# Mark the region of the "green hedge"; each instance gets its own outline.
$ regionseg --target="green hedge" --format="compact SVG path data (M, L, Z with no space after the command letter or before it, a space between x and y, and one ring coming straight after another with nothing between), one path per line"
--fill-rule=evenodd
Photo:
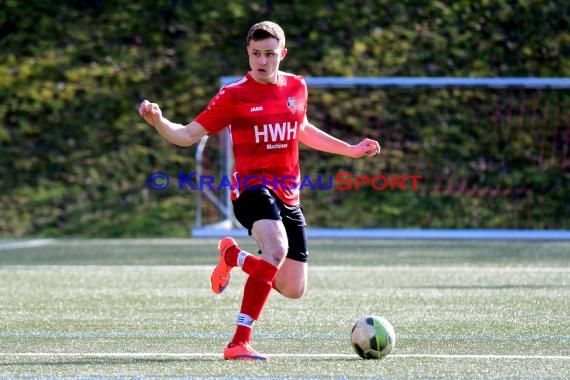
M109 1L53 1L46 4L5 0L0 11L0 236L187 236L194 219L195 193L174 189L153 192L146 184L147 175L157 170L173 175L194 170L194 148L182 149L168 144L137 115L136 108L143 97L159 102L169 119L187 123L204 107L219 87L218 78L223 75L239 75L248 70L243 41L249 25L263 19L275 20L285 27L289 52L282 68L308 76L530 76L553 77L570 76L569 7L565 1L422 2L358 1L231 1L152 1L135 4ZM310 90L310 118L315 124L343 139L354 142L363 135L380 139L384 150L381 158L354 161L302 149L304 174L333 174L343 170L356 174L423 175L418 191L304 191L302 200L311 226L418 227L569 228L570 104L568 90L367 90ZM217 155L216 144L209 144L210 170L215 170ZM213 221L216 213L208 206L206 221Z

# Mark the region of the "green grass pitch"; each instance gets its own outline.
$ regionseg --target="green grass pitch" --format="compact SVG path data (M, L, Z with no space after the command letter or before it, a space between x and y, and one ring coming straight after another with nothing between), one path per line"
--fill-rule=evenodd
M269 356L269 363L224 361L221 354L233 331L245 276L237 270L226 292L218 297L209 290L209 274L216 260L215 239L139 239L131 240L58 240L46 245L10 248L13 241L0 241L0 377L53 377L284 378L567 378L570 373L570 242L397 240L312 240L309 289L305 297L290 301L273 292L254 332L254 347ZM383 360L361 360L352 350L349 340L350 330L357 319L368 314L382 315L393 324L398 338L393 352ZM243 248L254 250L252 239L240 238Z

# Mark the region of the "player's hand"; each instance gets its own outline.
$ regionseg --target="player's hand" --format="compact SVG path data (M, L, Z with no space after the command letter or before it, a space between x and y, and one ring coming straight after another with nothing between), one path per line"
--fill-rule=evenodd
M158 104L152 103L145 99L140 105L138 110L140 115L144 118L146 122L154 126L160 123L162 116L162 112Z
M371 157L376 155L380 153L381 149L379 143L376 141L371 139L365 138L359 143L353 146L355 154L354 158L359 158L365 156Z

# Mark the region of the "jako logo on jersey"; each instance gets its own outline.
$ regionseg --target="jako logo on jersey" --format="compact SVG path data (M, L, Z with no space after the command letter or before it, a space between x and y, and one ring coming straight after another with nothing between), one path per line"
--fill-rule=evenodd
M257 125L254 126L254 130L256 143L266 143L270 142L272 143L292 140L296 138L296 135L298 124L296 120L293 125L289 122L276 123L272 124L263 124L262 128Z
M261 106L254 106L250 108L250 112L258 112L263 110L263 107Z

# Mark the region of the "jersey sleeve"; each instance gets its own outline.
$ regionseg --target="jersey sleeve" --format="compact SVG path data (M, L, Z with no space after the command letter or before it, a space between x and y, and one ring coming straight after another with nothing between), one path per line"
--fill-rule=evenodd
M194 119L203 126L207 131L209 135L214 134L231 124L233 112L232 111L232 97L223 87L211 100L207 107Z

